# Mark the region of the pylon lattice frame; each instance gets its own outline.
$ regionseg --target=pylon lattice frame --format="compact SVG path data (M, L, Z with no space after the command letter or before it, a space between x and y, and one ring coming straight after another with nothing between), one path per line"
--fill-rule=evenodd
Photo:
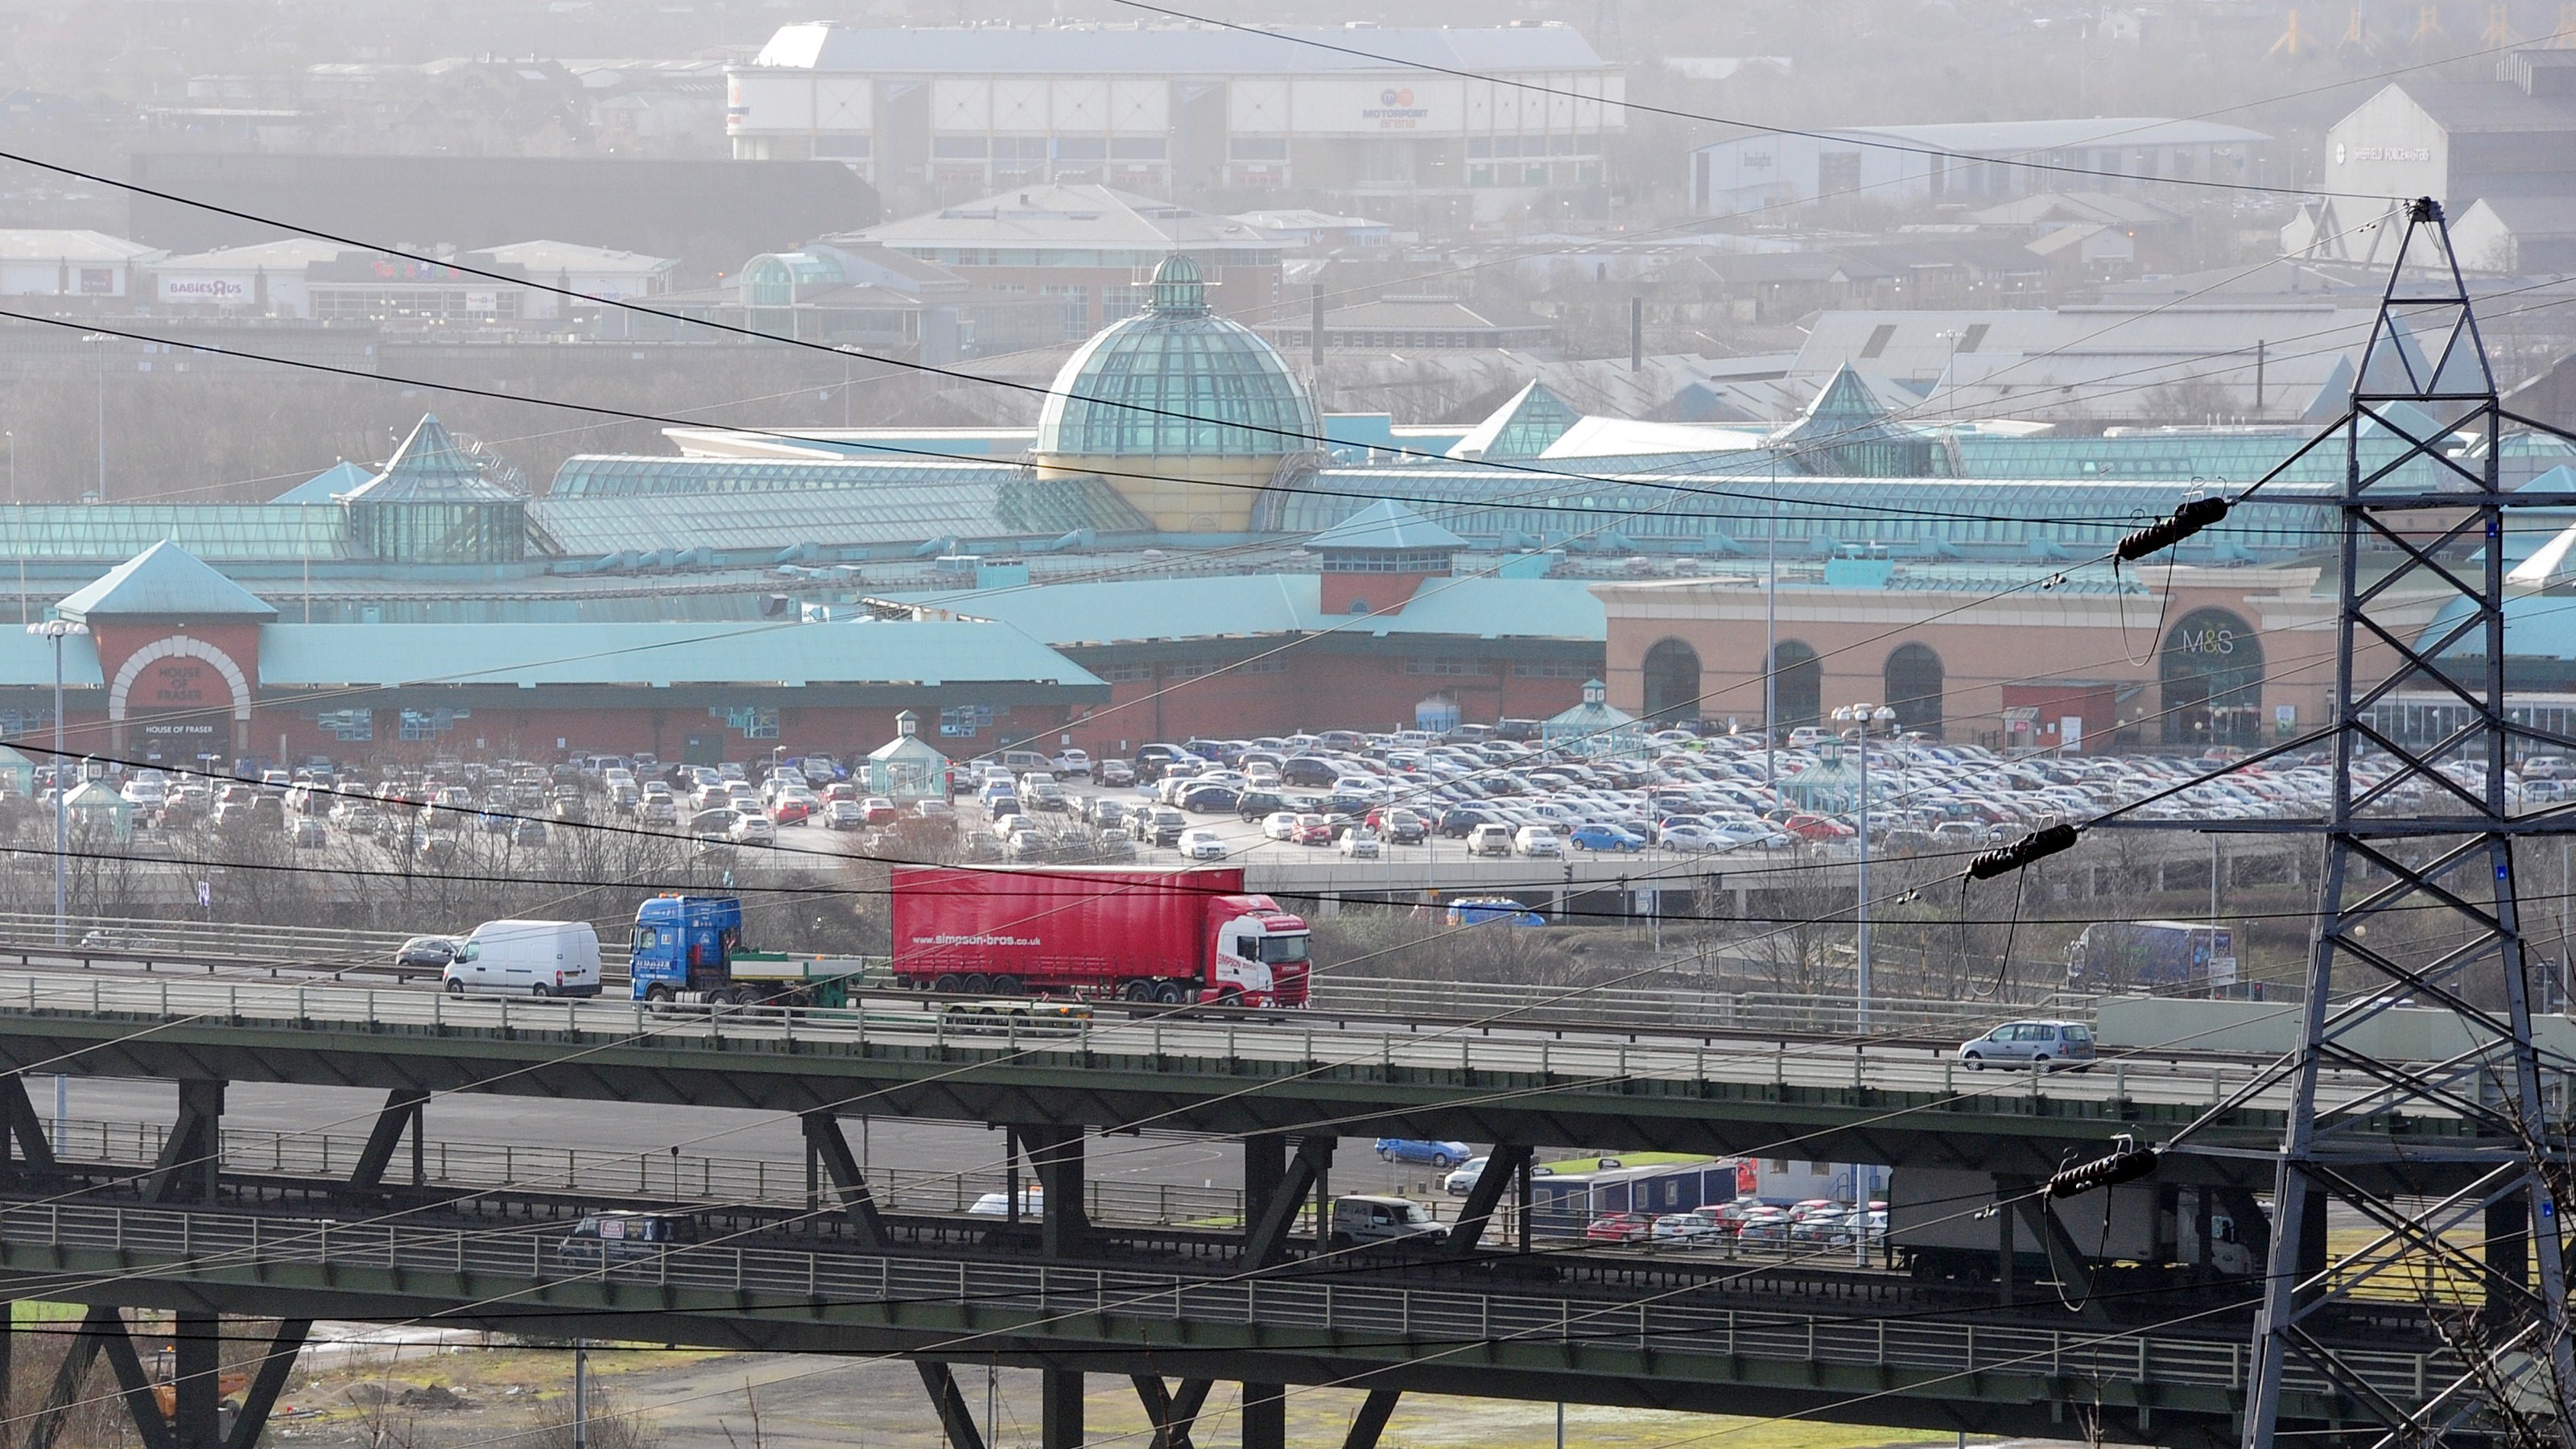
M2272 1258L2254 1336L2243 1435L2245 1449L2274 1449L2285 1376L2319 1375L2355 1408L2327 1437L2395 1449L2471 1441L2576 1447L2557 1190L2566 1155L2545 1104L2531 1024L2526 953L2515 893L2514 834L2506 794L2509 741L2560 739L2510 722L2505 700L2503 516L2517 502L2501 483L2503 408L2437 202L2413 202L2344 423L2347 466L2341 509L2331 807L2316 826L2326 841L2297 1054L2285 1065L2292 1093L2276 1186ZM2391 1401L2345 1370L2311 1325L2356 1295L2401 1290L2441 1318L2436 1284L2481 1283L2477 1318L2445 1332L2467 1371L2429 1381L2420 1403ZM2401 1000L2455 1013L2471 1044L2447 1062L2390 1062L2365 1047L2362 1032ZM2370 707L2401 689L2432 691L2465 708L2465 723L2421 747L2371 722ZM2328 1204L2367 1220L2371 1241L2338 1257L2323 1242ZM2399 1135L2389 1129L2398 1117L2457 1121L2458 1136ZM2321 1078L2363 1082L2360 1099L2319 1111ZM2364 785L2354 775L2365 752L2389 772ZM2486 1240L2482 1260L2460 1240L2474 1234Z

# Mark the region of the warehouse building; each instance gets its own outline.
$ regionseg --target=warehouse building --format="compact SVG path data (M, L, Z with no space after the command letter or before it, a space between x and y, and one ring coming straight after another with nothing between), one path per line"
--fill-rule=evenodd
M1063 23L1039 27L877 28L818 23L782 27L752 63L728 68L728 131L738 160L839 159L889 195L906 189L958 199L1047 182L1097 184L1171 195L1258 192L1368 202L1377 214L1443 209L1456 216L1498 220L1518 209L1595 199L1604 193L1604 135L1622 128L1623 76L1572 29L1556 22L1518 22L1504 28L1350 27L1259 33L1199 26Z
M2088 190L2132 189L2155 179L2261 184L2260 147L2271 138L2260 132L2203 121L2129 117L2064 120L1878 126L1799 134L1763 132L1712 142L1691 152L1690 189L1696 214L1722 216L1851 196L1875 202L1964 201L1982 205L2030 193L2080 186ZM2092 174L2070 177L2038 167L2068 168Z

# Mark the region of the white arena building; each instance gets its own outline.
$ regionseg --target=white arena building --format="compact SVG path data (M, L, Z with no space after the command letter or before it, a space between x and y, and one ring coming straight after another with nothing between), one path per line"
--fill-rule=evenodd
M1578 205L1603 193L1603 134L1622 128L1623 77L1576 30L1553 21L1482 29L1374 28L1256 32L1207 27L1065 24L1042 27L867 28L819 22L782 27L752 63L728 68L728 130L737 159L840 159L892 195L925 189L943 199L979 196L1037 182L1096 183L1175 197L1221 190L1297 192L1388 212L1427 201L1462 216L1495 219L1532 206Z

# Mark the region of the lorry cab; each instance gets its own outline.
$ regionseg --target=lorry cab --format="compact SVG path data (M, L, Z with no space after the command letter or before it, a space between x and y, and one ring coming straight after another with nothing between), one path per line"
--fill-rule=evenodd
M629 976L635 999L669 1003L682 993L728 989L731 983L731 963L742 942L742 910L736 898L663 895L644 900L638 907L631 946Z
M1214 965L1212 989L1217 1004L1242 1004L1227 999L1235 995L1278 1007L1306 1005L1310 935L1305 921L1281 910L1269 896L1222 896L1213 901L1210 958Z

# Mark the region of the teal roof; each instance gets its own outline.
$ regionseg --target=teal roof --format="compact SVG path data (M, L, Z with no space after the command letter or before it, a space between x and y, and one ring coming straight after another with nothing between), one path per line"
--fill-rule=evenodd
M271 688L421 685L680 685L706 683L853 684L900 683L937 686L974 682L1027 682L1096 687L1101 681L1044 645L1008 625L964 622L895 623L867 621L842 623L273 625L261 633L261 684Z
M56 612L63 617L83 621L122 616L206 619L224 618L270 620L279 616L277 610L174 543L163 540L56 604Z
M1393 500L1383 500L1337 523L1309 540L1309 547L1321 549L1427 552L1464 549L1467 542L1451 531L1425 519L1411 509Z
M1535 459L1581 420L1581 415L1542 383L1533 380L1469 432L1448 451L1451 457L1491 459Z
M979 464L950 465L958 481L889 481L866 487L785 488L776 491L643 494L591 491L530 501L529 518L570 557L597 556L621 551L666 549L771 550L806 542L828 547L915 543L943 537L962 539L1053 538L1085 527L1101 534L1151 532L1152 524L1102 479L1082 478L1039 482L1024 470ZM792 464L758 463L748 467L864 471L870 465L842 463Z
M367 482L372 475L358 465L342 460L332 467L270 500L276 505L327 504L332 503L336 495L353 491Z
M0 629L0 686L51 686L54 678L54 646L50 640L29 634L15 625ZM66 636L62 647L63 679L67 688L98 688L105 683L94 639L87 635Z
M0 508L0 558L91 563L103 567L127 560L162 541L174 541L202 560L336 562L351 557L342 509L326 504L27 504Z
M1581 580L1459 578L1430 580L1398 611L1355 616L1322 611L1320 574L1268 574L1072 583L1025 588L897 596L905 602L933 605L1014 625L1057 647L1229 636L1275 636L1328 631L1357 636L1443 635L1476 638L1606 639L1606 609Z
M347 495L351 501L369 504L405 502L514 502L518 496L488 481L479 462L456 443L434 414L425 414L380 473Z

